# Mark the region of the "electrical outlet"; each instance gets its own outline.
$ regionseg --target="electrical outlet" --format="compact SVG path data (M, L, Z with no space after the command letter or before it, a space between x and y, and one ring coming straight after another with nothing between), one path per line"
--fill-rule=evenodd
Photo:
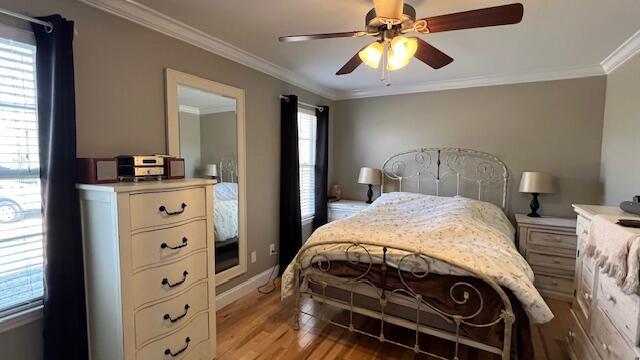
M251 263L255 263L257 259L257 256L256 251L252 251L251 254Z
M275 255L276 254L275 245L276 244L270 244L269 250L269 254L271 255Z

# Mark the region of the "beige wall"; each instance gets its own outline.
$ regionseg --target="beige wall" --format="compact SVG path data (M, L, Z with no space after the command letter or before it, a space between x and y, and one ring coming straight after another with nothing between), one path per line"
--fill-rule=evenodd
M201 147L201 139L200 135L201 131L201 125L200 116L196 114L181 112L179 112L179 125L180 147L180 156L185 159L185 174L187 178L193 178L200 177L202 152Z
M605 76L580 79L465 89L343 101L337 102L334 107L332 182L341 184L345 198L366 199L366 186L356 184L359 167L364 166L380 167L386 158L396 152L425 146L432 147L448 146L470 148L495 154L506 162L512 175L510 202L512 212L527 212L530 196L518 193L517 188L522 172L528 170L549 171L557 177L559 188L557 194L541 197L542 212L549 215L571 216L571 203L597 203L602 195L599 174L605 87Z
M607 83L602 150L602 165L601 174L604 185L604 202L608 205L617 205L621 202L631 200L634 195L640 195L640 55L636 55L608 76Z
M220 113L201 115L201 125L200 140L202 147L201 151L203 164L211 163L214 164L219 164L221 160L228 160L232 159L237 161L237 121L235 112L224 112ZM225 169L219 169L219 176L223 175L222 181L231 182L231 175L228 171L220 172ZM234 179L236 179L237 173L233 173Z

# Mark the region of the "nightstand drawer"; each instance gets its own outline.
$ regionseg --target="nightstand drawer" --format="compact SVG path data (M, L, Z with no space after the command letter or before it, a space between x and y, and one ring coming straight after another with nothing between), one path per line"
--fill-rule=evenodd
M573 276L574 271L575 267L575 258L571 257L567 257L555 256L528 251L527 254L527 261L533 266L541 266L543 267L561 270L562 274L568 274L568 276Z
M333 221L345 218L355 214L359 212L358 211L346 210L329 209L328 212L328 217L329 221Z
M573 280L564 278L536 274L534 282L535 287L543 290L547 290L560 293L567 294L573 294L574 283Z
M546 247L557 248L569 249L575 252L576 246L576 235L565 233L559 233L549 232L537 230L532 230L529 234L528 242L533 245L537 245Z

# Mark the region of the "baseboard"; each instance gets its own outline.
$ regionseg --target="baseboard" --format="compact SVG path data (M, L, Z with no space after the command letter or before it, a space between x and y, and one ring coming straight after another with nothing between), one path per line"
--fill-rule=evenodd
M257 290L257 288L264 285L268 280L273 271L273 276L277 276L279 265L277 265L273 268L270 268L252 277L246 281L216 296L216 310L219 310L228 305L248 295Z

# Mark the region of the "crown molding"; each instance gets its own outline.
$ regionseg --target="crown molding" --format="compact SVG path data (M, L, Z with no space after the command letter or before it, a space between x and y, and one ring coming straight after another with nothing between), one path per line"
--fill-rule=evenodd
M493 75L447 80L434 81L403 85L394 85L357 89L348 91L344 91L338 94L338 100L342 100L413 93L438 91L500 85L559 80L605 75L603 68L598 64L594 65L574 67L566 67L546 70L497 75Z
M132 0L78 0L81 2L104 11L123 18L205 50L271 76L319 95L332 100L336 99L335 91L312 82L298 75L292 71L250 53L224 41Z
M617 48L608 56L603 60L600 64L606 73L608 74L616 70L620 66L640 52L640 30L639 30L630 37L621 45Z
M219 113L228 112L235 112L236 110L236 105L234 104L231 104L227 105L223 105L208 107L200 109L200 114L203 115Z
M539 70L507 74L499 74L447 80L433 81L412 84L384 86L341 91L328 88L308 80L294 72L248 52L148 7L133 0L77 0L83 3L123 18L205 50L319 95L331 100L342 100L371 97L478 87L579 78L609 74L625 62L640 52L640 31L637 32L616 49L599 64Z
M179 105L179 112L188 113L196 115L200 115L201 113L199 109L199 108L186 105Z

